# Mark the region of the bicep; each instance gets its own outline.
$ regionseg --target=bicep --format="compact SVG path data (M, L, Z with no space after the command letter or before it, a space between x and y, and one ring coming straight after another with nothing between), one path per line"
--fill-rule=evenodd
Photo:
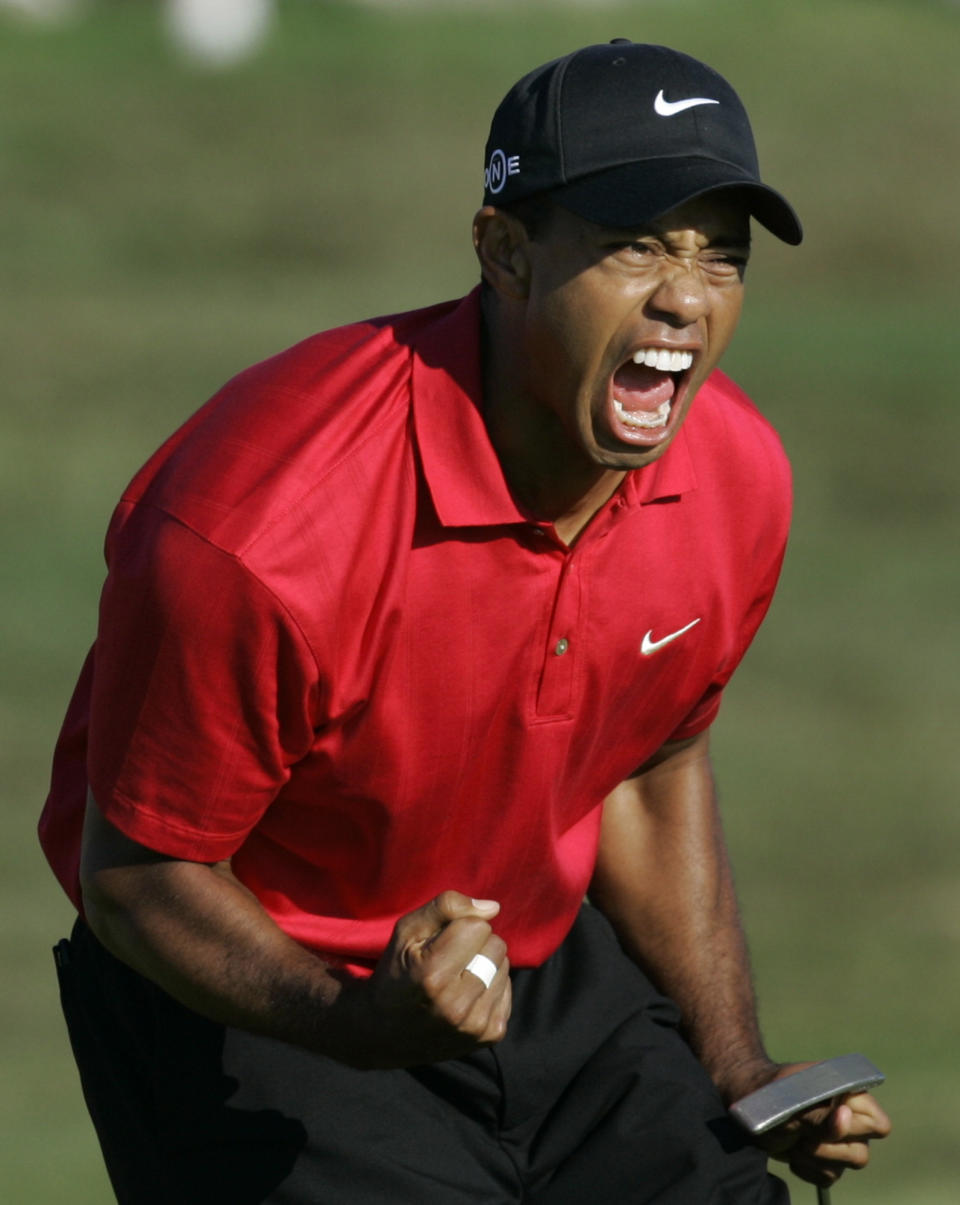
M122 912L134 912L167 895L174 899L176 892L176 880L185 876L205 875L213 870L230 879L229 863L195 863L170 857L132 839L106 817L94 798L92 792L88 792L81 851L80 881L85 913L95 932L110 915Z
M601 835L601 850L605 856L616 856L618 844L625 839L630 844L657 827L680 828L693 821L699 813L711 811L715 800L712 767L709 750L709 729L694 737L667 743L630 777L619 784L604 802Z
M662 876L666 870L672 882L686 877L685 871L710 859L721 843L707 730L694 737L665 745L645 765L611 792L604 802L598 855L590 896L604 908L616 909L621 898L641 895L655 884L658 891L663 888Z
M129 837L106 818L93 796L92 792L88 791L82 839L81 866L81 883L85 885L93 881L100 875L111 870L172 860L164 855L141 844Z

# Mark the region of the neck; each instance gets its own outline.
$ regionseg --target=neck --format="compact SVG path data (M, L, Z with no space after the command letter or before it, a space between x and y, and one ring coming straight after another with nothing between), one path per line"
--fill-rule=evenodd
M523 380L518 343L501 328L495 304L484 304L483 371L484 405L487 429L512 493L524 509L539 519L552 521L560 537L571 544L618 488L626 473L595 464L578 448L556 413L528 397L517 383Z

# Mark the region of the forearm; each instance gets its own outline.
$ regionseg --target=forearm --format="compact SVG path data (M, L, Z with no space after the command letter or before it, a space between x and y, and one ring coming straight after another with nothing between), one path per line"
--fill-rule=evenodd
M697 883L703 894L686 910L664 904L664 895L655 896L660 876L652 876L649 897L631 908L605 908L625 948L681 1010L684 1036L727 1099L733 1100L758 1086L775 1071L765 1051L759 1029L747 952L735 905L721 884ZM663 862L664 877L669 874L669 862Z
M625 949L680 1007L686 1038L727 1099L733 1099L770 1078L775 1069L764 1049L758 1025L748 956L715 799L705 737L621 785L606 801L600 854L589 897L611 920Z
M114 848L119 841L93 805L88 810L82 878L86 918L95 935L114 955L154 982L183 1004L209 1018L333 1055L345 1042L338 1003L344 981L333 976L323 962L284 934L252 895L223 867L151 857L129 842L123 856Z

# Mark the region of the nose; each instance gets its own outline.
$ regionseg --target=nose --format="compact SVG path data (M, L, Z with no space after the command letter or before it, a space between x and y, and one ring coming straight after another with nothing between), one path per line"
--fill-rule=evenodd
M685 327L693 324L708 313L710 306L708 290L695 264L676 263L665 266L656 287L647 299L647 308L651 315L677 328Z

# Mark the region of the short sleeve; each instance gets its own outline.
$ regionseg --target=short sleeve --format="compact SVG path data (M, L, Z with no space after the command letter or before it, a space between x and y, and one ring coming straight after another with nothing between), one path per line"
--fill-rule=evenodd
M233 853L288 779L291 766L310 750L317 693L316 668L305 640L280 603L240 560L211 544L174 519L150 507L122 505L107 537L108 575L102 597L94 663L87 769L93 796L108 819L133 839L170 856L203 861L219 860Z
M736 568L738 575L746 581L747 593L743 601L741 618L728 655L717 673L697 703L671 735L670 741L688 739L702 732L714 722L720 710L724 690L749 648L771 605L780 575L785 554L790 522L789 466L783 461L784 484L773 502L764 511L767 520L760 525L755 541ZM743 571L746 564L753 566L752 575Z

